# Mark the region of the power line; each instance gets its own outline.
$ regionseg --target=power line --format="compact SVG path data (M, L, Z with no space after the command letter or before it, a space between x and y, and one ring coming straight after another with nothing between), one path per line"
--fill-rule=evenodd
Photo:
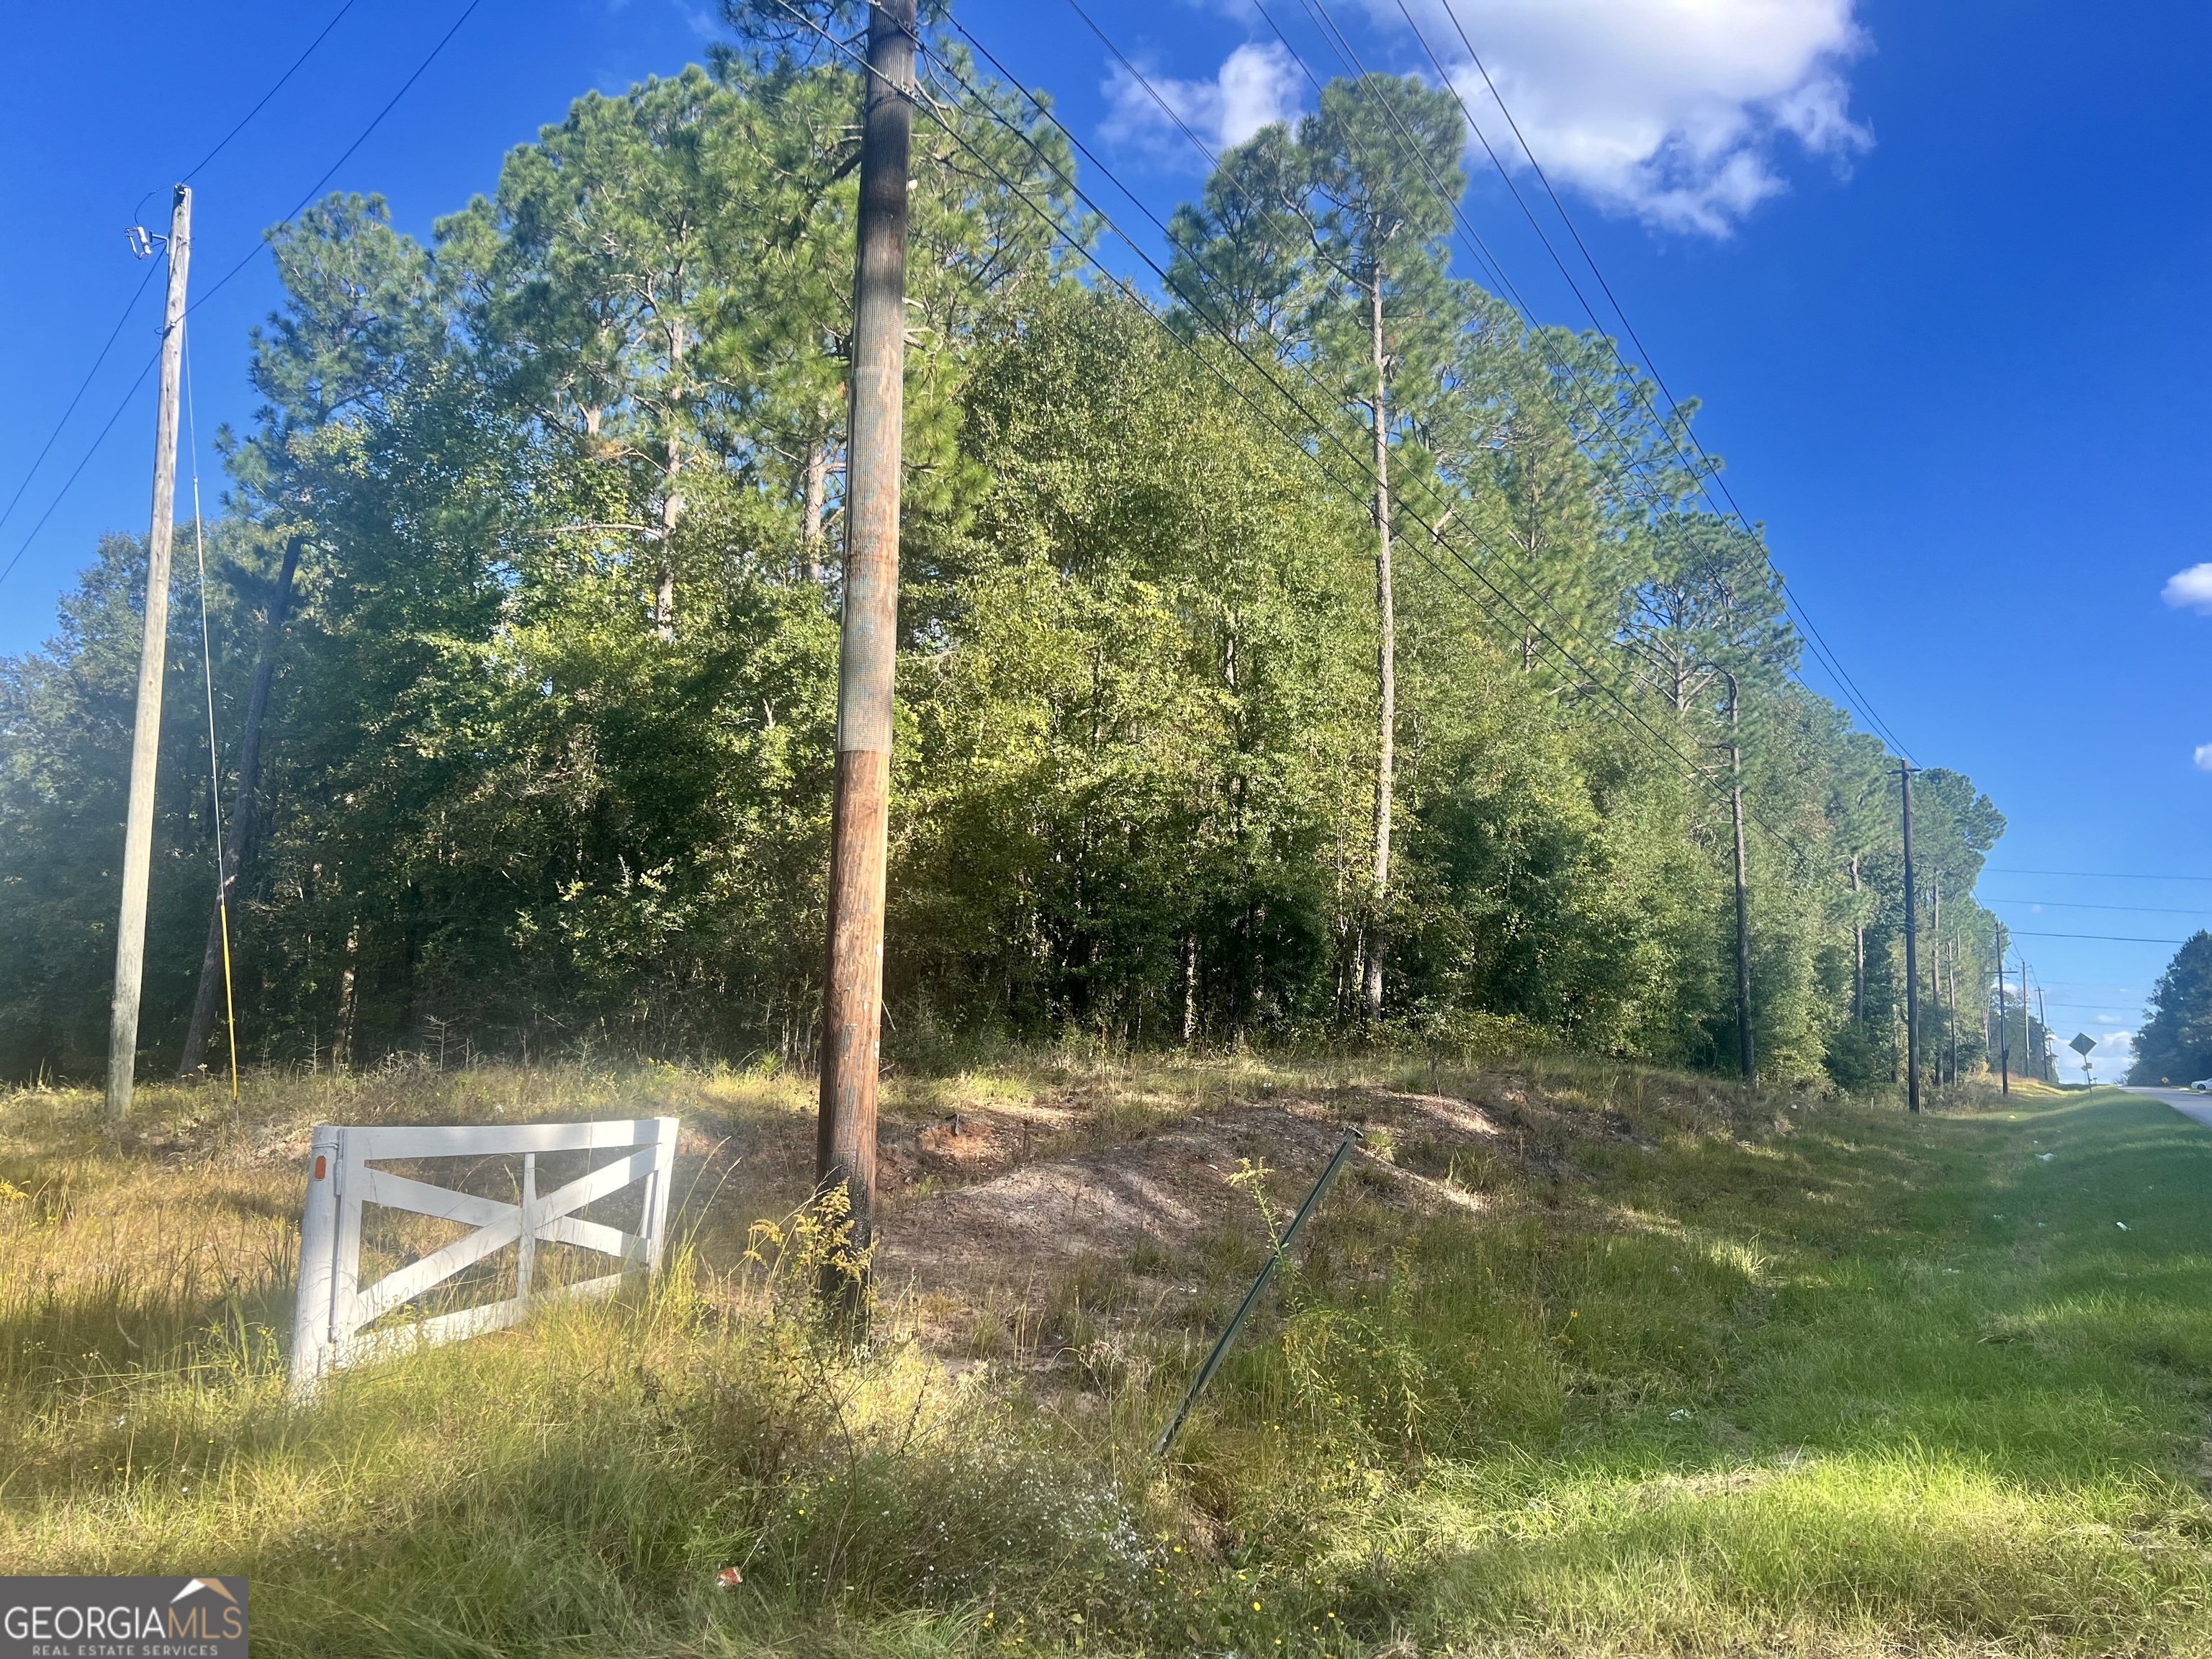
M1176 238L1171 227L1163 222L1146 204L1116 177L1066 124L1059 119L1048 109L1031 98L1042 115L1059 128L1076 149L1103 174L1142 213L1150 220L1172 248L1187 258L1199 271L1218 281L1218 275L1208 270L1205 260L1197 250L1182 242ZM1069 7L1091 30L1131 77L1146 91L1193 145L1210 163L1218 167L1218 161L1213 152L1176 112L1171 103L1162 95L1144 73L1115 44L1084 10L1078 0L1068 0ZM1511 574L1522 588L1551 617L1560 632L1570 635L1593 657L1602 656L1602 647L1566 617L1535 582L1514 562L1503 556L1497 549L1485 544L1483 550L1490 555L1494 562ZM1285 347L1278 349L1271 354L1278 364L1293 368L1302 374L1309 384L1324 397L1333 401L1342 396L1339 390L1326 384L1309 362L1294 356ZM1444 200L1467 234L1470 241L1481 255L1488 253L1480 236L1431 174L1431 182L1441 199ZM951 24L988 63L1009 82L1018 84L996 57L978 40L955 19ZM1581 391L1579 384L1570 378L1567 384L1582 401L1585 411L1590 414L1593 427L1605 428L1607 424L1603 416L1598 413ZM1492 263L1500 285L1510 292L1513 300L1524 313L1528 309L1502 269ZM1284 43L1304 70L1309 80L1318 88L1320 82L1285 38ZM1159 268L1144 254L1118 226L1112 226L1116 234L1158 271ZM1417 512L1401 497L1401 508L1432 532ZM1630 449L1622 434L1616 428L1609 428L1615 441L1625 452ZM1354 455L1352 459L1355 464L1372 479L1372 472L1364 458ZM1565 375L1565 366L1554 356L1547 359L1554 371ZM1060 174L1064 185L1080 195L1073 181L1064 174ZM1171 276L1165 273L1160 273L1165 284L1173 291L1174 286ZM1584 672L1595 684L1597 680L1596 675L1585 667ZM1544 337L1540 330L1536 332L1540 349ZM1192 303L1190 296L1181 295L1177 295L1188 303ZM1770 826L1762 824L1771 835L1778 834ZM1251 358L1238 347L1239 354ZM1266 17L1265 7L1261 6L1261 15ZM973 94L975 89L969 86L968 89ZM1322 422L1312 421L1318 428ZM1796 848L1802 857L1804 849ZM1237 343L1231 338L1231 343L1234 347ZM1219 331L1227 337L1227 331ZM1677 758L1683 758L1676 750ZM1045 161L1040 153L1038 160ZM1022 136L1018 129L1012 129ZM1301 405L1301 413L1307 413ZM1613 695L1607 687L1607 695Z
M445 47L483 1L471 0L399 88L279 223L293 220L313 202L334 174L356 153L442 52ZM265 237L222 276L198 295L191 308L197 310L240 273L268 246Z
M2186 940L2172 939L2052 933L2008 928L2007 933L2012 937L2032 937L2051 939L2099 940L2102 941L2147 943L2178 945L2185 944Z
M1443 535L1441 523L1431 525L1411 504L1401 502L1401 510L1430 533L1430 538L1514 612L1534 635L1551 646L1581 673L1589 684L1604 694L1646 734L1642 740L1662 749L1683 764L1687 770L1717 790L1718 785L1695 760L1686 755L1620 696L1618 691L1565 647L1556 637L1492 580L1484 568L1473 562ZM927 47L924 52L983 106L987 112L1024 142L1037 161L1053 173L1073 198L1085 204L1150 268L1169 290L1203 318L1193 295L1184 293L1169 273L1078 185L1046 156L1023 130L990 106L988 100ZM1321 434L1350 459L1355 470L1371 484L1374 476L1366 459L1351 448L1327 422L1320 420L1253 356L1234 333L1213 319L1205 319L1229 346ZM1025 90L1020 94L1067 138L1072 146L1149 219L1175 248L1187 255L1201 272L1211 274L1195 252L1180 242L1145 203L1116 176L1063 121ZM1059 235L1132 298L1180 345L1188 345L1121 279L1105 269L1091 252L1020 192L994 166L991 169L1008 189L1042 216ZM1315 462L1329 482L1344 489L1346 483L1299 439L1251 400L1249 395L1200 356L1197 361L1249 404L1291 445ZM1574 633L1589 649L1589 641L1577 632L1538 586L1508 558L1478 538L1479 548L1492 562L1505 568L1559 624L1562 632ZM1444 570L1417 541L1408 538L1405 544L1456 590L1497 621L1495 611ZM1020 86L994 54L956 18L950 18L951 26L1011 85ZM1769 836L1803 861L1809 857L1808 850L1753 810L1748 814ZM1336 394L1319 380L1309 365L1297 364L1310 383L1333 398ZM939 125L974 155L972 146L939 116ZM1622 720L1623 730L1632 729Z
M1679 414L1680 404L1667 385L1652 353L1644 343L1522 131L1449 1L1438 0L1465 48L1544 188L1561 221L1569 232L1624 330L1639 353L1656 387L1667 400L1671 411ZM1826 642L1809 613L1790 588L1786 577L1768 560L1786 602L1805 626L1820 659L1827 666L1848 700L1909 760L1913 757L1865 696ZM1437 69L1439 78L1450 91L1508 186L1601 337L1606 336L1591 307L1512 180L1458 92L1457 87L1434 53L1404 0L1397 1L1414 36ZM1753 529L1712 459L1688 422L1681 422L1682 433L1705 465L1693 470L1702 492L1712 501L1711 489L1717 486L1738 524L1749 534ZM1606 343L1617 362L1622 362L1618 348L1608 337Z
M1785 579L1767 557L1763 543L1729 496L1729 513L1722 513L1720 501L1714 500L1704 477L1715 470L1716 463L1698 447L1698 463L1692 463L1674 433L1674 426L1681 423L1679 404L1674 404L1669 393L1670 417L1661 419L1647 397L1636 399L1653 417L1662 434L1692 477L1696 479L1716 513L1725 518L1731 515L1759 547L1763 562L1772 574L1786 609L1803 624L1814 659L1823 665L1844 701L1852 708L1899 753L1911 759L1910 752L1879 715L1832 653L1811 618L1790 590ZM1419 160L1433 191L1444 202L1475 256L1477 265L1491 274L1508 299L1529 323L1538 344L1555 373L1568 376L1569 386L1595 427L1610 436L1622 454L1629 458L1626 469L1632 472L1650 462L1639 447L1628 443L1625 431L1597 410L1556 356L1552 356L1546 346L1544 331L1533 323L1534 311L1455 198L1444 191L1424 157L1412 149L1395 107L1384 98L1382 107L1401 135L1401 146ZM1435 64L1440 78L1459 105L1470 129L1484 148L1540 238L1544 234L1504 165L1426 41L1416 27L1415 35ZM1300 0L1346 69L1363 78L1368 74L1355 49L1318 0ZM1317 92L1322 88L1318 76L1261 0L1254 0L1255 7ZM1565 277L1611 356L1633 386L1636 373L1605 334L1593 310L1562 264L1561 274ZM1109 48L1127 69L1164 108L1166 104L1124 55L1108 40ZM1178 116L1175 121L1211 161L1212 153L1196 139ZM1085 21L1104 40L1104 34L1085 15ZM1546 238L1546 246L1558 264L1559 257ZM1695 438L1685 427L1684 435L1689 436L1693 447L1698 447ZM1659 380L1655 367L1651 372L1655 383Z
M1279 421L1184 340L1125 281L1106 268L1091 250L1025 192L957 129L929 100L921 102L945 134L985 167L1014 198L1039 216L1055 234L1139 307L1174 343L1191 353L1196 362L1250 407L1298 453L1314 462L1328 481L1343 489L1343 482L1320 456L1280 424ZM1671 753L1694 775L1714 782L1695 763L1675 748L1610 688L1582 665L1507 595L1481 569L1446 543L1440 526L1430 526L1408 507L1408 514L1431 532L1431 538L1453 554L1454 559L1524 620L1536 635L1555 648L1650 734L1649 739ZM1077 185L1045 156L1025 131L997 110L945 61L924 44L921 48L926 57L981 103L986 112L1023 141L1036 159L1060 180L1073 198L1086 206L1132 250L1178 296L1190 302L1167 272ZM1216 327L1226 343L1313 425L1317 435L1325 435L1364 471L1364 464L1327 423L1316 419L1227 330ZM1024 93L1030 102L1065 133L1076 148L1158 224L1158 220L1080 141L1033 97ZM776 0L794 19L823 37L833 48L860 63L867 73L876 72L848 46L785 0ZM1487 613L1489 607L1414 543L1407 544L1455 590ZM994 54L955 18L951 24L1008 82L1016 84ZM1755 814L1753 817L1773 838L1804 859L1805 850Z
M1661 433L1716 512L1724 518L1733 516L1745 532L1759 546L1763 561L1773 576L1785 607L1802 623L1815 660L1825 667L1844 702L1853 707L1872 728L1882 735L1897 751L1911 760L1910 751L1878 714L1826 643L1817 627L1766 554L1764 543L1717 476L1717 465L1704 449L1680 416L1680 408L1666 387L1647 350L1643 352L1653 382L1669 402L1669 416L1662 420L1646 396L1637 400L1657 422ZM1475 119L1449 74L1408 12L1406 18L1416 38L1436 68L1439 79L1460 107L1467 123L1540 240L1609 354L1634 386L1636 373L1606 333L1594 310L1522 195L1510 173ZM1369 73L1347 37L1328 12L1322 0L1300 0L1303 5L1344 66L1363 78ZM1480 251L1479 264L1485 257L1500 278L1516 307L1526 316L1533 317L1533 311L1504 273L1501 264L1481 240L1455 202L1450 209L1472 245ZM1254 0L1255 8L1317 89L1320 82L1297 47L1267 9L1263 0ZM1695 464L1683 450L1674 428L1679 425L1698 456ZM1727 511L1712 495L1712 485L1717 482L1727 501ZM1641 352L1644 349L1624 313L1620 319ZM1383 106L1396 125L1395 112L1386 100ZM1400 0L1401 12L1405 0Z
M128 301L99 353L4 509L0 509L0 526L3 526L20 502L31 481L51 451L107 356L150 282L156 266L151 265ZM358 0L345 0L337 12L262 96L210 151L183 175L183 182L189 182L247 125L293 76L343 18L350 11ZM12 570L22 550L21 548L4 570L0 570L0 580L4 580L7 571Z
M1686 756L1601 678L1572 655L1555 637L1492 581L1485 570L1468 559L1444 537L1441 525L1431 525L1408 504L1403 510L1426 531L1435 543L1522 619L1528 628L1577 669L1589 684L1612 701L1649 736L1645 739L1670 754L1696 776L1717 787L1717 784L1692 757ZM1073 198L1089 209L1133 252L1176 296L1191 305L1194 297L1182 292L1170 274L1131 238L1093 198L1046 156L1020 126L991 106L987 99L926 44L922 49L927 57L981 103L986 112L1023 141L1038 161L1057 177ZM1024 193L933 108L929 112L945 131L994 174L1011 193L1040 216L1055 233L1134 302L1176 343L1189 350L1189 345L1121 279L1108 270L1086 246ZM1322 437L1349 457L1355 469L1373 482L1366 462L1342 440L1329 422L1320 420L1255 358L1231 331L1218 324L1212 325L1225 343L1309 422L1318 438ZM1301 453L1314 462L1328 481L1343 489L1345 481L1317 454L1264 410L1215 366L1194 352L1197 361L1249 405ZM1023 94L1042 115L1061 130L1072 144L1158 226L1160 221L1081 141L1032 95ZM1487 613L1490 608L1443 568L1417 541L1408 538L1406 544L1456 591ZM955 17L949 22L1008 82L1018 86L999 59ZM1753 811L1751 816L1773 839L1804 860L1807 850ZM848 56L854 56L848 48L783 0L777 2ZM1495 562L1514 568L1495 549L1483 546ZM1522 583L1541 599L1541 592L1516 570Z
M11 573L111 432L158 361L158 348L155 356L147 361L88 448L4 568L0 568L0 583Z
M2212 908L2198 908L2155 907L2100 904L2087 902L1997 896L1982 898L1982 903L2030 904L2039 907L2075 908L2154 914L2188 915L2212 915Z
M2094 872L1987 866L1984 873L1999 874L2022 874L2085 878L2190 882L2212 882L2212 876L2142 873L2139 872Z
M337 11L249 111L183 176L182 182L189 182L228 145L276 95L356 4L357 0L345 0Z
M150 263L137 288L134 289L101 349L3 510L0 510L0 526L9 518L98 373L160 266Z
M483 0L472 0L413 71L289 213L283 216L285 222L297 217L340 167L362 145L436 58ZM157 349L107 421L51 501L39 520L3 568L0 568L0 582L3 582L19 562L30 544L59 505L113 427L121 413L154 366L159 354ZM347 0L345 5L324 30L255 106L194 169L196 173L221 149L300 66L355 2ZM245 269L268 244L264 238L211 285L199 292L188 308L186 315L197 309ZM93 368L95 373L150 279L150 271L136 293ZM93 377L90 372L69 407L72 411ZM40 453L40 461L58 436L62 422L58 422L54 433ZM27 473L23 486L27 488L30 475ZM31 471L35 472L39 462L34 461ZM65 410L62 422L66 422L69 411ZM11 500L8 511L12 513L14 503ZM22 493L22 487L18 487L17 497ZM0 512L0 522L7 514Z

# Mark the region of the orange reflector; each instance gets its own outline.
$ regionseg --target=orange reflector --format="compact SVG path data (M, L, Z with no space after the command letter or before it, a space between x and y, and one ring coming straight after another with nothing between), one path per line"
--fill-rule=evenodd
M319 1154L315 1158L313 1167L313 1179L319 1180L325 1178L326 1171L326 1157Z

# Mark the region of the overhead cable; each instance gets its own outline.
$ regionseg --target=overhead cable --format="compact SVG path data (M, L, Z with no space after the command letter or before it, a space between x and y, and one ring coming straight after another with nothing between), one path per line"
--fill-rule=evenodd
M4 568L0 568L0 583L11 573L115 426L123 413L158 362L158 349L155 356L149 359L125 392L32 529L27 532Z
M295 219L315 198L330 179L374 131L409 90L437 58L461 27L481 4L483 0L471 1L399 88L281 222ZM0 581L3 581L16 566L31 543L59 505L113 427L133 395L159 359L158 346L112 415L82 456L76 467L49 503L44 514L3 568L0 568ZM198 293L187 307L187 315L195 311L242 271L268 245L264 237L214 283ZM69 407L73 410L106 353L150 279L150 270L148 277L143 279L101 353ZM354 0L349 0L324 30L271 88L260 102L264 104L301 64L349 8ZM195 173L210 159L262 106L258 103L246 118L194 167ZM43 460L46 450L52 447L61 429L62 422L58 422L54 432L40 454L39 460ZM16 495L19 499L31 476L27 473L23 486L19 486ZM34 460L31 471L35 472L39 461ZM11 500L8 511L12 513L14 503ZM0 521L4 521L5 513L0 513ZM63 421L66 421L68 413L65 410Z
M1095 168L1108 179L1158 230L1170 246L1189 259L1192 264L1203 275L1218 281L1218 275L1210 270L1203 255L1196 249L1177 239L1171 226L1161 221L1146 203L1119 179L1063 121L1060 120L1051 111L1033 98L1030 100L1041 115L1058 127L1073 147ZM1575 624L1515 561L1503 556L1497 547L1486 543L1482 548L1494 563L1509 573L1538 606L1550 617L1557 632L1570 635L1593 657L1598 657L1615 641L1594 641L1588 634ZM1176 113L1171 103L1162 96L1142 71L1114 43L1081 7L1077 0L1067 0L1070 6L1114 55L1127 72L1179 127L1200 153L1213 161L1213 153ZM1311 363L1285 346L1279 344L1268 354L1276 364L1299 374L1322 396L1334 402L1341 397L1341 391L1325 383ZM1012 84L1013 78L1002 64L975 35L955 20L952 25L980 55ZM1427 525L1401 493L1400 510ZM1371 468L1365 457L1354 454L1350 459L1372 480ZM1059 178L1065 187L1081 195L1073 179L1062 173ZM1136 245L1115 225L1115 231L1134 249ZM1241 345L1231 338L1230 343L1250 362L1249 354L1244 353ZM1592 410L1593 424L1603 425L1603 417ZM1179 298L1195 307L1195 301L1176 290ZM1551 360L1554 371L1565 372L1556 358ZM1510 287L1501 269L1498 273L1500 283ZM1172 289L1174 285L1165 273L1162 273L1164 283ZM1585 667L1585 672L1595 684L1596 674ZM1579 394L1579 388L1570 378L1569 386ZM1039 153L1038 159L1048 167L1052 164ZM1591 410L1587 398L1583 399L1586 411ZM1470 226L1468 234L1480 246ZM1012 129L1020 137L1027 137L1017 129ZM1310 68L1306 71L1310 81L1313 77ZM1514 295L1516 305L1519 301L1517 294ZM1309 413L1301 406L1301 413ZM969 87L971 95L975 89Z
M1285 428L1243 388L1237 386L1172 329L1124 279L1108 269L1092 251L1011 179L955 127L929 100L918 100L946 134L989 171L1012 195L1042 219L1048 228L1142 311L1174 343L1192 354L1195 361L1250 407L1321 470L1324 477L1342 489L1346 482L1330 468L1325 459ZM1646 739L1669 752L1696 776L1717 787L1717 783L1705 769L1680 751L1600 678L1592 673L1489 577L1486 572L1447 542L1441 526L1430 525L1409 507L1407 513L1431 533L1431 539L1449 552L1459 564L1516 614L1536 636L1543 640L1583 674L1588 682L1614 702L1647 734ZM1094 199L1042 155L1029 135L994 108L950 65L925 43L921 46L925 57L984 103L987 112L1019 137L1042 164L1059 177L1070 193L1100 218L1170 289L1189 303L1192 297L1183 294L1170 275L1108 215L1099 209ZM1226 343L1313 425L1316 436L1325 438L1352 458L1356 468L1365 473L1365 463L1327 422L1316 421L1295 396L1256 361L1231 331L1216 326ZM817 33L834 48L861 64L866 74L879 74L846 43L838 40L814 20L807 17L786 0L777 0L786 11ZM1406 543L1451 586L1486 612L1490 607L1448 572L1410 537ZM972 33L953 19L952 25L1004 77L1004 68ZM1753 819L1773 838L1804 859L1804 849L1754 813ZM1070 133L1071 141L1088 157L1090 152ZM1115 179L1115 183L1133 199L1138 199ZM1101 171L1112 179L1112 172L1101 167ZM1031 95L1029 101L1036 106L1038 101Z
M376 130L442 52L450 41L482 3L483 0L471 0L404 82L279 222L293 221L319 196L325 185ZM268 245L264 236L251 251L192 301L190 310L197 310L244 270Z
M2212 908L2159 907L2103 904L2082 902L2073 902L2000 896L1982 896L1979 902L1984 904L2027 904L2040 908L2061 908L2151 914L2189 915L2212 915Z
M2212 882L2212 876L2110 872L2094 872L1988 866L1984 873L1998 874L2022 874L2100 879L2118 879L2185 882Z
M242 131L300 69L358 1L344 0L339 9L265 93L213 147L182 176L181 182L190 182Z
M1674 412L1681 406L1668 386L1653 356L1638 332L1503 98L1449 0L1438 0L1510 128L1625 331L1638 352L1655 386ZM1782 572L1769 562L1787 602L1807 630L1816 653L1853 706L1908 759L1913 758L1842 665ZM1509 171L1498 160L1449 73L1443 70L1404 0L1397 0L1409 27L1437 68L1440 79L1450 90L1499 173L1601 337L1607 337L1589 304L1523 199ZM1701 490L1711 502L1716 486L1727 503L1728 512L1747 533L1756 533L1711 457L1705 452L1692 427L1684 421L1681 432L1705 465L1695 470ZM1618 362L1622 360L1617 346L1607 337L1607 343Z
M137 288L134 289L100 349L5 507L0 510L0 526L3 527L90 386L160 266L149 264Z
M1913 758L1905 746L1879 714L1833 653L1801 602L1796 599L1782 573L1775 568L1755 527L1751 525L1718 475L1717 463L1703 449L1656 368L1624 313L1620 313L1623 325L1644 356L1652 382L1668 402L1668 416L1662 417L1647 398L1639 399L1653 416L1667 441L1715 511L1724 518L1733 517L1744 532L1756 542L1786 605L1803 624L1816 659L1821 662L1845 700L1898 751L1910 761ZM1568 284L1597 336L1633 386L1635 373L1608 335L1517 187L1502 158L1497 155L1449 75L1407 11L1407 24L1436 68L1439 79L1459 106L1468 124ZM1363 79L1369 73L1347 37L1328 13L1323 0L1300 0L1344 66ZM1261 0L1253 0L1255 7L1310 81L1318 88L1318 79ZM1457 202L1450 204L1454 216L1470 240L1503 278L1503 265L1474 231ZM1508 281L1507 286L1516 306L1533 320L1533 312ZM1682 437L1698 452L1695 464L1681 448ZM1725 510L1711 493L1717 483L1727 502ZM1386 100L1383 106L1402 133L1402 126ZM1403 12L1406 0L1398 0ZM1674 428L1682 428L1680 438Z

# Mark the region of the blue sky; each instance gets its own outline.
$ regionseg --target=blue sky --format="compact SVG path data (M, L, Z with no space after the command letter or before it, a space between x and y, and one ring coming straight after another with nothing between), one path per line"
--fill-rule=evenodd
M2212 345L2201 292L2211 244L2197 82L2212 46L2212 12L2175 3L2084 11L2041 0L1455 0L1467 26L1673 391L1705 400L1699 431L1831 646L1917 761L1969 772L2011 818L1983 895L2019 930L2062 1036L2125 1032L2172 945L2212 914L2211 850L2203 848L2212 715L2198 690L2212 635L2212 575L2162 599L2174 575L2210 560L2200 411ZM0 506L5 506L141 277L122 234L249 108L339 7L251 0L191 10L125 0L107 8L18 8L1 70L16 160L0 179L0 313L15 320L0 357ZM415 232L494 183L501 155L589 88L611 91L700 57L714 32L706 7L656 0L485 0L329 187L381 191ZM195 284L203 292L298 201L461 15L467 0L360 0L257 119L198 176ZM143 529L152 419L149 380L27 547L24 541L155 348L158 278L1 532L0 648L21 651L51 630L54 600L105 528ZM1053 0L968 0L959 14L1024 82L1051 89L1071 123L1161 215L1199 184L1199 159L1159 123L1073 9ZM1231 138L1312 94L1265 19L1239 0L1085 7L1211 139ZM260 258L193 314L200 472L213 504L215 428L249 421L245 334L275 303L275 278ZM1478 173L1468 214L1540 318L1584 320L1496 175ZM1333 0L1329 9L1370 67L1427 68L1395 0ZM1324 77L1338 66L1299 0L1267 0L1295 46ZM1412 10L1457 74L1466 66L1435 0Z

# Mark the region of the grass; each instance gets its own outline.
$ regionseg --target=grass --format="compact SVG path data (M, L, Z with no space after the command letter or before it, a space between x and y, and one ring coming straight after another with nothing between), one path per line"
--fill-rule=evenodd
M1908 1118L1891 1107L1734 1092L1630 1066L1567 1060L1468 1071L1424 1062L1094 1061L1046 1058L894 1085L886 1116L893 1137L961 1111L1018 1116L1024 1158L1092 1154L1201 1113L1227 1154L1271 1100L1412 1088L1476 1100L1506 1129L1476 1152L1405 1139L1346 1175L1292 1272L1163 1468L1149 1443L1260 1254L1252 1215L1212 1228L1195 1247L1079 1261L1026 1290L918 1285L883 1309L867 1349L849 1352L811 1322L805 1261L745 1259L747 1229L805 1191L806 1089L777 1076L577 1067L254 1080L241 1110L205 1090L152 1090L128 1137L103 1135L90 1094L27 1090L0 1102L0 1572L242 1571L252 1576L257 1651L275 1655L930 1655L1027 1651L1374 1655L2186 1655L2212 1650L2212 1510L2203 1497L2212 1367L2212 1133L2119 1092L2017 1094ZM684 1116L685 1246L649 1295L545 1312L521 1329L348 1375L306 1407L282 1388L306 1124L554 1117L659 1110ZM1304 1169L1267 1183L1279 1207L1299 1195Z

